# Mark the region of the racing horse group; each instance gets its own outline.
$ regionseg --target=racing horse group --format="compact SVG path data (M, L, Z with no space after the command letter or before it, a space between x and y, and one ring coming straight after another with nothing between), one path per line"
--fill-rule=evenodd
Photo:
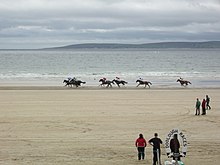
M111 80L107 80L106 78L102 78L98 81L101 83L99 86L108 88L111 87L112 89L112 84L119 86L118 87L118 88L122 87L119 85L121 85L125 86L124 85L128 84L128 82L120 79L118 78ZM77 87L81 86L81 84L85 84L86 82L72 78L74 79L64 80L63 83L65 83L65 86L73 87L74 85L77 89ZM137 82L135 83L138 83L136 87L140 87L138 86L143 85L145 89L148 86L149 89L151 84L152 85L153 84L149 81L144 80L140 79L139 79L135 81ZM185 86L185 87L189 85L187 84L191 84L191 82L186 80L184 80L181 78L177 79L177 82L179 82L181 86Z
M98 86L103 86L107 85L106 88L111 87L112 87L112 84L116 84L119 88L121 87L120 84L124 85L128 83L129 82L123 81L125 80L115 79L111 81L112 80L107 80L106 78L102 78L98 81L102 83Z
M63 83L65 83L65 86L69 86L70 87L75 86L76 88L80 86L82 85L80 84L85 84L86 82L79 80L77 80L73 78L74 79L64 80Z

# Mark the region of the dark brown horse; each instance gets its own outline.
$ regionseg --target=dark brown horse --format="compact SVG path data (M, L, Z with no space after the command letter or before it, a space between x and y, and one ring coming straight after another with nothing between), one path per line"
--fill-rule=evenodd
M144 89L145 88L146 88L147 85L150 89L150 85L152 85L152 83L148 81L144 81L139 79L135 82L138 83L140 83L135 87L138 87L140 85L145 85Z
M87 83L80 80L73 79L69 81L68 80L64 80L63 83L66 83L65 86L71 86L69 87L75 86L76 88L80 86L82 85L80 84L84 84Z
M186 80L184 80L181 78L176 81L179 82L180 82L181 86L188 86L186 85L191 84L191 82Z
M63 83L65 83L65 86L72 86L68 80L64 80Z
M113 86L110 84L114 84L114 82L109 80L104 79L106 78L102 78L98 81L102 83L98 86L103 86L107 85L106 88L111 87Z
M124 85L128 83L129 82L127 82L123 80L114 79L113 82L115 82L120 89L120 84Z

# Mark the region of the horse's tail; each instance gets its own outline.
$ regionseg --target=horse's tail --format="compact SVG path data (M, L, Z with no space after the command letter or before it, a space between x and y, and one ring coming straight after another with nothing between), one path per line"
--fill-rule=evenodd
M151 82L147 82L151 85L153 84Z
M86 82L81 82L84 84L86 84Z
M192 84L190 83L192 82L188 81L189 84Z

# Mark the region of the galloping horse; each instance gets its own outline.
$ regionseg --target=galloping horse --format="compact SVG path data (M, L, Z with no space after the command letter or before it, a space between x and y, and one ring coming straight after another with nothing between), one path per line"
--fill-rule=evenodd
M145 87L144 88L146 88L147 85L150 88L150 85L152 85L152 83L148 81L139 80L139 79L136 81L136 83L139 83L136 87L138 87L139 85L145 85ZM151 84L149 85L149 84Z
M64 86L71 86L72 88L73 85L77 87L76 88L80 86L82 85L80 84L84 84L87 83L80 80L73 79L69 81L67 80L65 80L62 82L67 84Z
M112 87L111 83L112 84L114 84L114 82L109 80L104 79L106 78L102 78L98 81L102 83L98 86L102 86L107 85L106 88L110 87L108 86Z
M176 81L179 82L180 82L181 86L188 86L186 85L191 84L191 82L186 80L184 80L181 78Z
M114 79L113 82L115 82L120 89L120 84L124 85L128 83L129 82L127 82L123 80Z
M63 83L66 83L65 86L71 86L73 85L69 83L71 82L67 80L64 80Z

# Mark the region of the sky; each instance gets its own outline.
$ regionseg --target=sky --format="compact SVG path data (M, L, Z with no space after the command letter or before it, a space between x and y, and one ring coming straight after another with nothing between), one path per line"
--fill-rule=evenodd
M85 43L130 43L134 44L143 43L185 41L203 41L220 40L220 0L0 0L0 49L30 49L61 46Z

